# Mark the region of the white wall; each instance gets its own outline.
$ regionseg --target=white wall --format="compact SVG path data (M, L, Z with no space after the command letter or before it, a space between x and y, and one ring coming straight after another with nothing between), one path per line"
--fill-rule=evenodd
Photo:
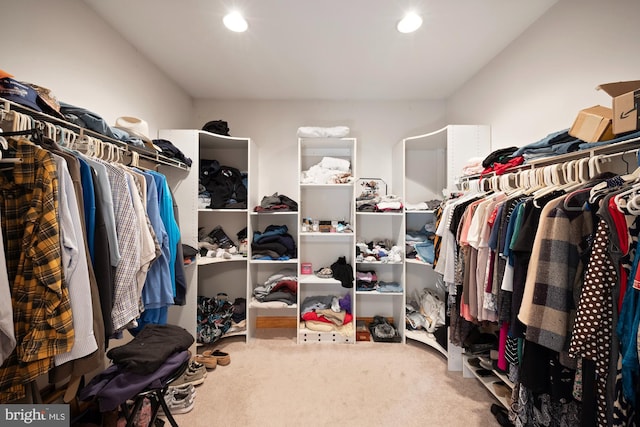
M599 104L611 107L610 97L595 87L602 83L625 80L636 80L640 78L640 57L637 53L640 36L640 1L636 0L561 0L448 100L447 117L450 122L485 123L492 125L492 148L525 145L538 140L552 132L569 128L580 109Z
M113 125L117 117L131 115L149 122L150 136L154 139L158 128L184 127L188 126L192 110L191 99L173 82L140 54L80 0L3 0L0 11L0 68L14 75L16 79L47 87L62 101L85 108L101 116L109 125Z
M228 120L232 135L252 137L259 146L260 194L281 193L296 194L296 128L305 125L325 126L348 125L359 140L358 175L369 177L379 177L391 182L391 147L402 138L435 130L445 124L491 124L493 148L529 144L554 131L570 127L579 109L597 104L610 105L610 97L594 88L600 83L639 78L640 58L635 53L640 35L640 0L561 0L447 101L366 102L332 101L259 101L191 100L172 80L139 54L135 49L82 2L77 0L4 0L2 6L2 24L0 28L0 68L15 74L17 78L49 87L63 101L87 108L102 116L110 125L121 115L139 116L149 122L152 137L158 128L200 128L208 119Z
M196 100L193 127L200 129L208 120L224 120L228 122L231 136L250 137L257 143L259 156L259 197L277 192L295 198L297 194L298 179L297 162L297 129L301 126L348 126L351 131L350 136L358 138L357 175L361 177L381 177L391 187L392 171L392 147L403 138L436 130L444 124L444 103L432 101L400 101L360 102L338 101L226 101Z

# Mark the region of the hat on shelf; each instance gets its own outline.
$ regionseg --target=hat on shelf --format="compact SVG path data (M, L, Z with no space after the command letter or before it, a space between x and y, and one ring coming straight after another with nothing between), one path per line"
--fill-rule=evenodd
M149 136L149 130L148 123L140 118L128 116L117 117L114 127L126 131L131 137L138 138L144 142L145 147L155 152L161 152L162 150L152 142Z
M38 95L36 91L31 87L9 77L0 78L0 97L4 98L10 101L15 102L24 106L42 113L41 107L37 104Z
M60 111L61 107L59 102L57 98L50 89L32 83L26 82L22 82L33 88L36 92L38 96L36 101L44 113L63 119L65 118Z
M1 69L0 70L0 79L5 78L7 77L12 78L15 76Z

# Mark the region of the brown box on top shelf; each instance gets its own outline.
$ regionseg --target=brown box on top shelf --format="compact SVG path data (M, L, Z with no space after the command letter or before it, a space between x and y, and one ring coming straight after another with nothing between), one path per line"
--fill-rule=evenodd
M610 140L614 138L612 123L613 112L610 108L598 105L581 110L578 114L572 126L568 131L569 135L587 142L594 142Z
M638 112L638 108L640 101L640 80L634 81L625 81L602 84L596 88L604 91L612 97L613 123L613 131L615 135L640 129L640 115Z

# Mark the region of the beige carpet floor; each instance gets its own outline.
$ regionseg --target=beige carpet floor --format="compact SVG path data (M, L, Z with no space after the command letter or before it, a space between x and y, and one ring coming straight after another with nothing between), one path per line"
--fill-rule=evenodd
M495 401L489 392L474 378L463 378L461 372L448 372L445 358L434 350L420 343L395 344L358 342L354 344L295 344L294 332L284 330L271 330L261 332L261 337L245 343L243 338L228 338L216 343L215 347L231 354L231 364L209 371L204 383L196 387L195 407L191 412L174 416L180 427L217 426L262 426L271 427L298 426L331 427L346 426L395 426L399 427L422 426L498 426L489 408Z

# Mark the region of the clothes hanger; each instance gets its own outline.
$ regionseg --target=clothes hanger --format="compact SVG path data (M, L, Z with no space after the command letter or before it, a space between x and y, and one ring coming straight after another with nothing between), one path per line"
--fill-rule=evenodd
M634 152L637 154L638 150L633 150L629 151L622 152L622 159L626 166L626 174L618 177L618 179L610 179L597 184L591 189L590 202L595 203L596 199L602 195L610 192L613 188L640 180L640 167L636 168L633 172L629 173L629 163L623 158L627 153ZM611 156L599 156L602 158L611 158Z

